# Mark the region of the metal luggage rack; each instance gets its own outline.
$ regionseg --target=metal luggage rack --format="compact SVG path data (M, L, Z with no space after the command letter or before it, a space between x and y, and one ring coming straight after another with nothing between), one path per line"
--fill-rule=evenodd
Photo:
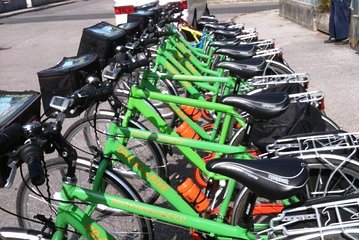
M247 28L249 29L244 29L243 28L242 33L247 33L248 34L252 33L256 33L256 28Z
M359 147L359 143L358 140L359 136L359 132L345 133L339 133L321 134L309 136L300 136L289 138L278 139L274 143L267 146L267 154L275 154L276 156L297 155L301 156L309 154L318 154L328 152L332 152L340 150L344 150L348 151L348 155L351 155L355 153Z
M272 56L276 54L278 54L282 52L282 48L273 48L275 49L259 50L257 51L255 56L252 57L263 57Z
M245 24L244 23L240 23L234 24L236 23L233 24L228 26L227 29L243 28L245 27Z
M257 45L256 46L261 50L265 50L272 47L274 45L275 41L275 39L266 39L268 40L257 41Z
M259 87L263 88L264 87L275 86L280 84L293 83L298 83L305 84L309 82L310 78L309 74L305 73L296 73L294 74L281 74L277 75L257 76L252 78L248 80L247 81L248 84L254 87Z
M275 218L271 219L270 228L258 233L261 234L269 233L267 234L272 237L269 239L282 239L288 237L296 237L313 235L321 238L322 239L326 239L324 232L335 232L343 234L349 239L357 239L356 237L351 235L350 229L354 227L359 228L359 219L357 210L359 206L359 200L357 196L349 199L329 201L321 204L320 203L309 206L304 206L291 209L285 210ZM299 228L296 224L306 221L311 221L313 226L304 228L299 224Z
M292 102L306 102L321 101L324 97L324 92L320 90L316 90L318 91L303 92L303 93L290 94L289 97L290 98Z
M289 96L291 103L295 103L300 102L305 103L309 103L316 107L318 107L321 103L324 98L324 92L320 90L316 90L318 91L303 92L303 93L290 94Z
M241 41L251 40L257 38L258 34L257 32L253 32L255 33L250 33L242 35L236 36L236 39L243 40Z

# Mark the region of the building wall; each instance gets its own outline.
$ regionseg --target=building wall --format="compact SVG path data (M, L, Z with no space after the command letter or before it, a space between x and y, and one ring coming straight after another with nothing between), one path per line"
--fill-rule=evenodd
M27 8L27 4L26 0L10 0L4 1L6 0L0 0L0 13L22 9Z
M281 16L308 28L316 31L317 30L328 33L329 26L329 13L320 13L316 10L315 6L316 4L315 0L280 0L280 5L279 7ZM352 0L353 11L352 12L349 36L352 49L353 48L359 51L359 0Z

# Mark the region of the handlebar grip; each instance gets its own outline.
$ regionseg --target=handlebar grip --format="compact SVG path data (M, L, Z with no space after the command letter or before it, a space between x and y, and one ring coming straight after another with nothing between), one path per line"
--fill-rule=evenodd
M111 96L113 92L113 88L111 85L107 85L101 86L97 88L94 86L90 85L86 85L86 86L77 91L72 97L74 101L72 105L73 107L82 106L86 107L87 106L92 103L96 101L105 101Z
M14 123L8 127L2 132L0 134L0 147L1 145L0 151L0 155L7 153L13 145L17 143L20 139L24 137L24 131L21 125L17 123Z
M149 64L149 60L147 59L143 59L139 60L135 62L128 65L128 71L131 72L136 69L144 66L148 66Z
M113 93L113 87L110 85L104 85L97 89L96 90L92 96L89 96L95 101L102 101L102 102L107 100Z
M32 184L35 186L39 186L45 183L45 176L43 167L42 162L44 158L43 154L43 150L39 144L35 142L31 142L31 143L24 145L20 152L20 158L28 165L28 169Z

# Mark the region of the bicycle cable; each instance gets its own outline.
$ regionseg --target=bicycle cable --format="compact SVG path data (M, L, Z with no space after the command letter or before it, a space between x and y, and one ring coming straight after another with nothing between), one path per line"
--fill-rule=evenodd
M82 202L72 201L68 201L64 200L56 199L50 197L50 198L45 197L42 193L41 194L34 191L32 187L30 187L28 183L27 183L24 175L22 169L21 165L20 168L20 174L25 185L31 192L37 196L42 198L46 201L48 201L48 199L52 199L50 200L53 201L68 204L77 204L90 205L90 203ZM39 189L38 189L40 192L42 192Z

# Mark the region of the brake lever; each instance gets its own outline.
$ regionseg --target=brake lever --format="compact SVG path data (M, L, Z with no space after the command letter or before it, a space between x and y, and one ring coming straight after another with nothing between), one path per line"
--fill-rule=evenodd
M103 74L103 77L109 80L116 80L121 72L122 71L121 67L114 67L114 69L112 70L106 69Z
M15 161L13 161L8 165L11 169L10 173L7 179L6 178L6 183L4 187L8 189L12 187L16 174L17 167L16 166Z

